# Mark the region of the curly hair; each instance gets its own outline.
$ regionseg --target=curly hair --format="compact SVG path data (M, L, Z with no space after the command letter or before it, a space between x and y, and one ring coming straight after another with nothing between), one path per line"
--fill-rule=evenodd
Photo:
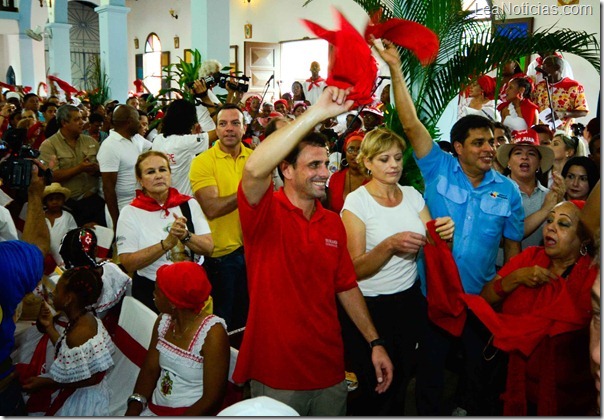
M97 302L101 294L103 285L102 278L96 269L91 267L77 267L66 270L61 276L65 281L65 290L75 294L81 307L84 308L91 306Z

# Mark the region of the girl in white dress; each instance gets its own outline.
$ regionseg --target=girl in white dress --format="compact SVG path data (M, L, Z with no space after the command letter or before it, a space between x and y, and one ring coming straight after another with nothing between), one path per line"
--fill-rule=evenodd
M90 306L96 302L101 294L102 284L101 276L95 269L87 267L78 267L64 272L55 288L53 302L55 309L64 312L69 321L63 332L59 333L55 327L50 306L44 301L39 320L41 327L45 329L55 347L54 361L47 374L29 378L23 385L23 389L31 394L31 398L40 398L49 403L44 415L69 416L108 416L109 392L104 375L113 364L111 353L116 350L106 330L99 319L89 311Z

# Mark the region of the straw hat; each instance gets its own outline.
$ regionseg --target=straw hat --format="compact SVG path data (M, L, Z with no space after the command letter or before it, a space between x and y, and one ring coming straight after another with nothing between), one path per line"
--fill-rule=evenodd
M552 167L554 160L554 153L552 149L546 146L539 145L540 144L537 132L531 129L526 130L516 131L512 131L512 143L501 145L497 150L497 159L503 167L507 166L511 152L516 146L529 146L537 149L541 157L540 164L540 168L542 172L546 172Z
M65 201L69 199L71 194L70 190L66 188L61 186L61 184L57 182L54 182L44 188L43 197L44 198L50 194L59 193L64 195L65 197Z

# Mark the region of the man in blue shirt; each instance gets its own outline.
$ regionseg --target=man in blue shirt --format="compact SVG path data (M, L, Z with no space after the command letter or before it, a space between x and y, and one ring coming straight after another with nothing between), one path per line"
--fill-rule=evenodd
M390 42L383 40L384 49L376 42L376 47L384 60L389 65L396 107L402 125L414 151L414 156L422 173L426 185L425 196L426 203L433 217L451 216L455 224L453 252L465 293L479 294L483 285L496 276L495 264L499 244L502 239L506 262L521 250L520 242L523 237L524 212L518 186L491 168L495 157L493 127L491 121L481 116L472 115L462 118L452 127L450 136L454 157L439 148L417 116L412 99L407 90L401 68L400 58L396 49ZM450 349L460 339L463 346L465 358L465 377L460 380L467 388L460 393L463 397L459 402L468 415L480 415L497 414L490 411L497 393L486 385L483 351L490 335L485 327L471 313L468 318L461 337L457 339L430 322L421 348L417 377L416 392L419 415L447 415L441 408L445 363Z

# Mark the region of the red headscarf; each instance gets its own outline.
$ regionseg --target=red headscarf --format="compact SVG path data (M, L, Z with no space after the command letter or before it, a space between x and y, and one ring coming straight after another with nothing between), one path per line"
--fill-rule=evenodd
M165 264L158 269L156 279L158 287L166 296L171 303L178 308L190 309L197 313L203 308L205 303L210 295L212 288L204 268L198 264L190 261L184 261L171 264Z
M487 75L481 75L477 80L478 85L480 86L483 91L486 98L492 100L494 99L494 94L496 83L494 78Z

